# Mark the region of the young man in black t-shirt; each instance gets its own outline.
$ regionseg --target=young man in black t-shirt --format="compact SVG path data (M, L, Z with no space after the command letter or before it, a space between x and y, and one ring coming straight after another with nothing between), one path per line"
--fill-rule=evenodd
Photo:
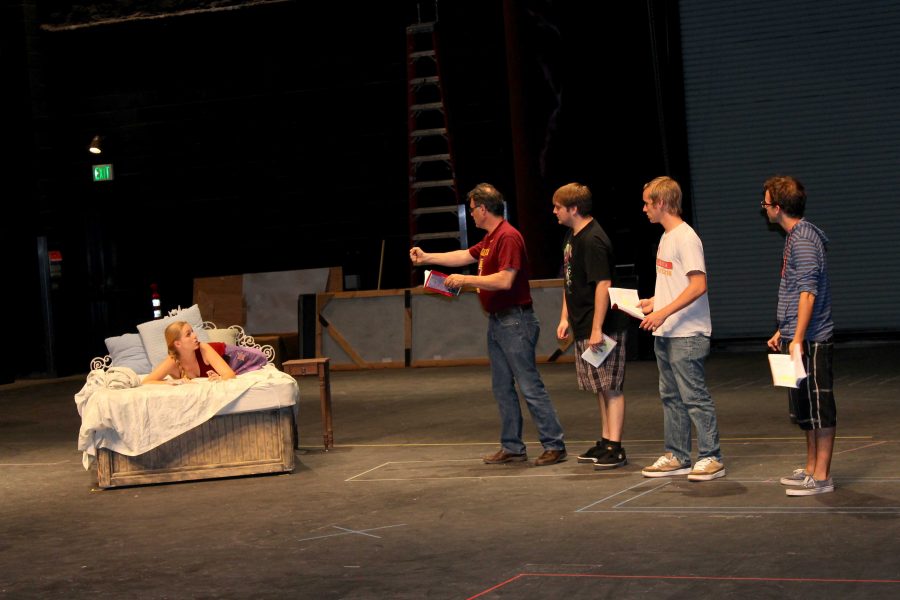
M558 339L566 339L571 331L575 341L575 359L577 380L580 389L597 393L601 422L601 438L594 446L577 457L579 462L594 464L596 469L606 469L624 466L627 462L625 451L621 444L625 412L625 400L623 391L625 371L625 341L628 317L623 312L610 310L608 289L613 284L614 270L612 244L602 228L591 215L592 197L590 190L582 184L570 183L558 189L553 196L553 211L559 223L571 229L566 236L563 249L565 283L560 322L557 329ZM581 357L588 348L600 349L605 336L615 341L616 345L598 368Z

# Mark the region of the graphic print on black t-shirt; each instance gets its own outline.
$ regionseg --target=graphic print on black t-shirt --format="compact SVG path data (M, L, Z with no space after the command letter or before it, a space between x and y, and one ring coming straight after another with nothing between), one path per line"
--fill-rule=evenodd
M571 230L566 235L563 248L565 293L570 326L576 339L586 339L590 337L594 311L594 298L597 281L610 280L615 287L615 275L612 245L608 237L597 221L593 220L574 236ZM608 310L603 325L603 330L609 333L626 329L628 325L627 316L619 311Z

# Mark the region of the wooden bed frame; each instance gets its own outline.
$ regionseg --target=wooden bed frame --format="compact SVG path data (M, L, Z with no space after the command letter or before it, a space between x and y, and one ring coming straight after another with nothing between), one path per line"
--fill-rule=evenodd
M233 414L219 415L147 452L136 456L127 456L105 448L98 449L97 460L98 486L103 489L119 487L294 471L294 450L298 444L294 406L280 408ZM260 346L238 326L231 326L238 331L238 344L257 348L264 352L271 364L275 350L270 346ZM96 364L109 365L108 356L92 360L92 367ZM215 324L203 323L206 329L214 328Z
M146 453L131 457L103 448L99 449L97 459L99 488L105 488L261 474L294 471L294 406L279 409L246 413L219 415Z

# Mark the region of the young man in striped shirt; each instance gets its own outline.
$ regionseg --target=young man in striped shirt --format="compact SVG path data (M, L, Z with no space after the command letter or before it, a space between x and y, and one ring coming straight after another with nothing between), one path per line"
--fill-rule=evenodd
M800 352L808 375L796 389L789 388L790 419L806 433L807 447L806 466L781 479L788 496L804 496L832 492L834 487L830 471L836 428L836 409L832 386L833 328L830 286L825 253L828 239L820 229L804 219L806 195L803 185L793 177L773 176L764 183L764 197L761 206L770 222L780 225L787 234L784 247L777 310L778 331L767 341L771 350L788 354Z

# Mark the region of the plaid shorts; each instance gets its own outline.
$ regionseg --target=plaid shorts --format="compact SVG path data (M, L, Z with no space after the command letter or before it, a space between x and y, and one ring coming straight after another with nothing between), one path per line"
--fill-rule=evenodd
M803 341L803 360L808 376L801 381L798 388L788 388L790 421L796 424L803 430L809 430L836 427L836 407L833 391L833 343L831 339L824 342ZM782 353L789 353L790 340L784 340L782 344Z
M603 335L614 340L618 343L599 367L595 367L585 361L581 356L588 346L588 340L575 340L575 359L576 373L579 389L597 393L604 391L621 392L624 386L626 355L626 331L616 333Z

